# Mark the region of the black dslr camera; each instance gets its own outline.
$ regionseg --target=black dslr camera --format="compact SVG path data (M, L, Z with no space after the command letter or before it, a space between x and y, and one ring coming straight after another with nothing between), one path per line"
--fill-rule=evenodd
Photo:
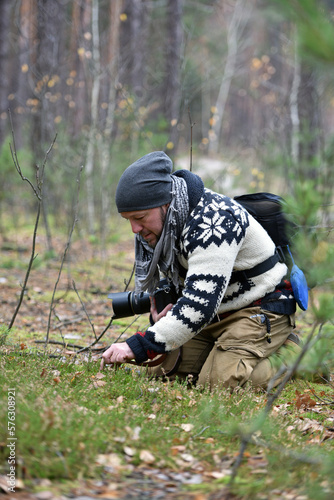
M122 318L132 316L136 314L142 314L150 312L150 294L145 292L141 292L137 294L133 292L120 292L118 293L109 293L108 298L112 299L112 303L114 314L113 318ZM159 286L151 295L154 297L158 313L160 313L167 305L171 303L175 304L179 297L174 286L165 279L159 281Z

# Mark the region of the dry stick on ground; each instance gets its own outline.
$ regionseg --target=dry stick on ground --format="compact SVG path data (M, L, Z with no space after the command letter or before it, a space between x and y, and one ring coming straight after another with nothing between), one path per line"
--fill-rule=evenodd
M83 349L85 348L81 345L75 344L59 341L57 341L49 339L49 344L63 346L61 347L68 348L79 349ZM45 342L44 340L34 340L34 343L41 344ZM102 349L98 348L94 348L96 349L92 349L92 351L99 351Z
M278 386L275 392L271 394L267 401L266 405L258 421L249 432L241 433L241 441L239 453L233 467L230 482L230 484L234 482L239 468L241 464L246 449L248 445L252 440L255 433L260 429L271 410L274 403L280 395L293 374L295 373L304 356L310 348L322 335L322 324L315 322L313 328L295 361L288 367L283 367L281 371L278 372L271 382L275 380L285 373L285 376ZM314 340L313 337L318 326L320 330ZM269 393L272 388L269 382L267 393Z
M38 204L33 236L32 243L31 253L24 281L22 287L18 303L8 327L9 331L13 326L16 318L21 306L33 263L37 255L35 253L37 231L41 212L42 194L42 189L46 162L56 140L56 135L45 155L41 170L37 164L36 167L36 186L26 177L23 174L18 160L15 142L15 138L10 109L9 114L13 144L13 146L10 144L11 155L16 169L21 179L29 184L38 200Z
M45 348L49 341L49 335L51 322L51 318L53 310L53 306L56 292L60 279L67 252L70 246L72 235L76 224L78 219L78 206L79 202L80 182L80 178L83 168L81 165L77 179L78 188L77 189L77 196L75 206L75 210L73 223L69 233L68 239L63 254L59 271L58 275L53 291L50 307L48 320L47 331L45 342Z

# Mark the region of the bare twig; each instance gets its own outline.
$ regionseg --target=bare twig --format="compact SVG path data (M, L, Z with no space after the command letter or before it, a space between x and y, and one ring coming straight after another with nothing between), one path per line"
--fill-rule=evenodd
M276 445L268 442L254 435L251 437L251 442L261 447L262 448L266 448L275 450L291 459L296 461L313 465L320 465L324 462L321 459L313 456L308 456L301 453L297 453L290 450L282 446Z
M192 171L192 139L193 127L195 124L195 122L192 122L190 110L189 106L188 109L188 113L190 125L190 160L190 167L189 169L191 173Z
M80 178L83 168L81 165L77 179L78 188L77 189L77 195L75 207L75 211L73 223L69 233L68 239L64 250L59 271L57 279L54 287L52 296L51 301L49 314L48 321L47 332L45 342L45 348L49 341L49 336L51 321L51 317L53 310L53 306L56 292L60 279L67 252L70 246L72 236L75 226L77 222L77 217L79 197L80 187Z
M15 137L10 109L9 111L9 115L11 127L11 131L13 146L10 144L11 155L16 169L22 180L27 182L29 184L38 200L37 212L34 229L32 244L31 253L24 281L22 287L18 303L8 327L9 331L13 326L16 318L21 306L26 289L33 263L37 255L35 253L37 232L40 218L42 198L42 189L44 173L47 160L57 138L55 137L45 155L41 171L36 164L36 186L26 177L23 175L17 156L17 152L15 142Z
M277 388L275 392L271 394L268 398L264 413L267 414L271 411L273 405L282 392L286 384L290 379L291 377L296 371L305 354L310 349L313 339L313 344L319 339L322 333L322 324L315 323L308 337L299 354L292 365L287 368L286 373L283 379ZM319 332L314 340L313 337L317 327L319 327ZM269 383L267 392L269 393L272 388Z
M41 205L39 200L38 205L36 219L34 229L30 259L29 260L28 266L23 284L21 288L21 291L18 303L15 310L8 327L9 331L13 327L15 320L20 309L27 286L28 281L32 267L34 261L37 255L35 253L36 239L38 226L40 217Z
M11 134L13 143L13 147L10 143L10 149L12 158L16 169L18 173L22 180L27 182L29 184L38 200L41 201L41 193L39 187L35 187L31 181L26 177L23 175L17 156L17 151L16 147L15 136L13 126L11 111L12 110L8 109L10 125L11 125Z
M94 325L93 324L90 319L89 315L83 302L76 287L74 280L72 281L73 287L80 301L82 307L85 313L91 327L95 337L95 339L97 338Z
M110 327L112 323L113 319L114 318L111 318L108 324L102 332L95 340L94 342L93 342L88 346L82 348L76 353L78 354L82 352L86 351L90 349L100 340ZM101 350L105 350L105 348L101 348Z
M129 278L126 282L126 280L124 280L125 287L124 291L127 291L128 288L134 274L135 270L135 264L134 264Z
M66 326L82 321L84 319L84 315L79 315L81 316L73 316L72 318L61 320L63 321L59 320L59 321L54 327L55 329L59 329Z
M301 361L312 345L321 337L322 331L322 325L315 323L313 326L312 330L308 337L299 354L291 366L285 367L275 375L268 385L267 393L269 394L276 380L285 373L284 377L277 387L276 391L269 396L265 407L259 419L250 431L241 434L241 442L238 456L233 466L230 483L233 483L235 479L246 449L248 445L252 440L254 435L260 428L270 412L274 403L280 395L293 374L295 373ZM317 327L319 327L319 331L314 340L313 338Z
M62 346L62 347L66 348L79 349L84 349L84 346L75 344L58 341L52 340L50 338L49 343L49 344ZM34 343L41 344L45 342L44 340L34 340ZM92 349L92 351L99 351L102 349L98 348Z

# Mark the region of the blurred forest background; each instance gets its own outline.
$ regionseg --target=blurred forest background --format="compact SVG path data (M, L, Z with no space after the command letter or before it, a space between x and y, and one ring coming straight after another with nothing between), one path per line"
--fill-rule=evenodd
M310 196L317 190L323 206L329 206L333 184L332 164L334 155L333 14L334 0L291 0L1 0L0 7L0 179L1 231L5 236L4 214L9 214L16 225L21 214L29 215L34 207L33 197L15 171L9 147L14 132L16 149L23 174L34 180L36 165L42 164L46 152L57 135L46 165L43 187L43 217L47 230L50 222L60 227L72 219L79 168L84 166L81 182L80 229L92 235L107 234L110 217L115 211L113 196L118 179L124 169L137 158L153 150L164 150L173 158L176 168L189 168L192 158L193 169L209 179L210 185L231 194L253 191L275 190L282 194L296 195L296 189L306 185Z

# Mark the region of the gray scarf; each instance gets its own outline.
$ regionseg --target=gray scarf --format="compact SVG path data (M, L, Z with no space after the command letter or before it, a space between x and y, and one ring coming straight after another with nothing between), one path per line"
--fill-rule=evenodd
M187 185L184 179L176 176L172 175L172 199L168 208L162 233L155 248L151 248L138 233L135 238L135 259L136 263L135 280L135 289L136 293L147 290L151 294L157 287L159 282L160 276L159 270L164 274L169 276L177 291L179 290L179 268L177 256L179 252L177 248L177 244L189 213L189 205Z

